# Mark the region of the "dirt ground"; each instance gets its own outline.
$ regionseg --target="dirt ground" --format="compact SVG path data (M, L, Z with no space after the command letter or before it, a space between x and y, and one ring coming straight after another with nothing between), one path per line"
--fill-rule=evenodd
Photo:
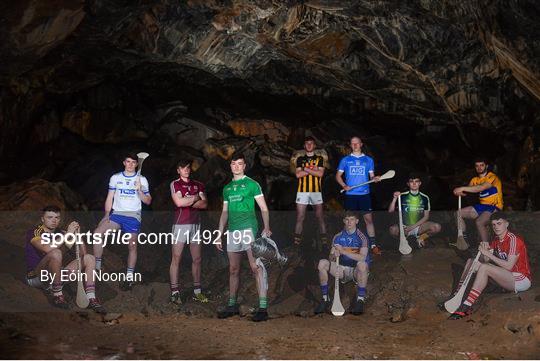
M215 317L216 309L226 301L226 268L209 285L212 302L203 306L196 304L185 294L186 303L178 309L167 303L168 287L167 282L155 282L138 285L130 292L119 291L116 285L102 285L98 289L109 312L119 312L120 318L113 315L106 319L86 310L57 311L48 305L46 298L40 291L29 288L9 273L0 273L0 294L2 301L0 319L0 346L3 358L133 359L144 358L247 359L381 359L403 358L412 359L534 359L540 357L540 288L536 287L517 295L509 293L488 293L481 299L473 316L459 321L447 321L448 314L437 309L436 304L447 296L452 282L451 268L458 270L466 256L442 245L416 251L407 258L390 251L374 261L368 287L369 299L365 315L357 316L347 314L341 318L330 315L313 315L312 310L318 297L318 289L314 264L316 259L293 254L286 268L270 268L270 321L256 324L249 319L250 306L257 303L253 282L246 266L242 275L241 299L243 315L222 321ZM342 291L342 302L347 309L355 289L349 284ZM8 261L17 249L5 249L1 261ZM65 293L71 295L73 290L68 288Z

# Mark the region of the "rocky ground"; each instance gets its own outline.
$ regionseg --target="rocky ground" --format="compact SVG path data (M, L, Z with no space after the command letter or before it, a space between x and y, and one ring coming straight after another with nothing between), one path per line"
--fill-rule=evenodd
M415 250L411 256L402 256L390 249L374 261L368 287L369 298L366 313L358 317L347 313L342 319L330 315L314 316L312 311L319 294L315 268L318 253L304 249L299 252L288 248L289 264L283 268L272 265L270 269L270 321L258 325L249 320L249 315L256 303L254 284L247 267L243 268L240 295L242 316L226 320L216 319L216 311L226 300L227 268L207 266L205 271L211 302L205 306L191 301L189 287L184 292L185 303L179 307L168 304L168 283L146 280L129 292L120 291L115 283L100 284L97 289L110 314L104 318L86 310L57 311L50 306L42 292L23 285L20 272L21 249L2 243L0 338L3 355L12 358L223 358L257 359L270 358L334 358L434 358L481 359L506 358L530 359L538 357L540 350L540 288L536 286L521 294L491 292L485 294L472 317L458 321L447 321L448 314L437 309L436 304L447 296L452 283L452 271L457 272L467 254L447 247L440 238L429 249ZM354 295L354 287L349 283L342 290L342 301L346 309ZM530 244L533 269L538 270L538 242ZM73 288L67 288L66 293L73 297Z

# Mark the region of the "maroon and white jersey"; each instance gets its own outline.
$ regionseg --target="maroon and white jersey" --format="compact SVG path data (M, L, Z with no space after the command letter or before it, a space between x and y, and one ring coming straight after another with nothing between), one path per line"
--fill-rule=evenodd
M190 179L186 182L180 178L173 181L170 187L172 193L180 193L182 197L200 195L200 193L204 193L204 184L200 182ZM190 206L185 207L175 207L175 217L174 224L200 224L200 219L199 210Z

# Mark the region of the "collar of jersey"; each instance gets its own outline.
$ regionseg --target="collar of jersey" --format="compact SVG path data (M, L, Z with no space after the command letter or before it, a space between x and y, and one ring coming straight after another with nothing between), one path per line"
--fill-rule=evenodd
M359 158L365 156L365 155L366 154L362 153L359 155L358 156L353 154L352 152L350 155L351 156L352 156L356 158Z
M244 174L242 178L235 180L234 179L231 181L236 182L237 182L241 180L242 180L247 177L245 174Z
M121 172L124 177L129 178L135 177L137 173L133 174L135 175L129 176L124 173L124 171Z

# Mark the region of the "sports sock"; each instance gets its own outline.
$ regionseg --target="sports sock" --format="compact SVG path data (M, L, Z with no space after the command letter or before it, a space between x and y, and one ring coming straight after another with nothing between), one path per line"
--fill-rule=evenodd
M171 283L170 286L171 294L174 294L179 292L179 284L177 283Z
M320 286L323 299L326 301L330 300L329 299L328 294L328 284L325 284Z
M235 306L236 304L236 296L230 296L228 300L228 306Z
M89 299L96 298L95 291L95 284L93 283L87 283L85 289L85 291Z
M126 276L126 280L130 282L134 281L133 280L134 272L134 268L128 267L127 269Z
M357 299L364 299L366 296L366 289L367 288L358 286L357 289Z
M194 290L193 290L195 295L200 294L201 292L201 284L199 283L194 283Z
M264 309L266 309L268 305L268 301L267 297L259 297L259 308Z
M95 260L95 270L99 271L101 269L102 261L102 257L96 257Z
M370 248L374 248L372 247L376 246L375 236L368 236L369 242L369 243Z
M474 289L471 289L467 298L465 302L464 301L464 305L468 306L472 306L480 295L480 292Z
M52 286L52 291L54 296L59 296L63 295L62 290L62 283L54 283Z

